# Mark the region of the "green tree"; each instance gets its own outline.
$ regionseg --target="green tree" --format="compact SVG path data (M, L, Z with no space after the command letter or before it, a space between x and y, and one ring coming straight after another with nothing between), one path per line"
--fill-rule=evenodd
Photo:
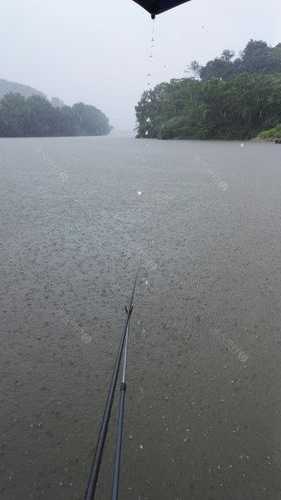
M240 58L234 59L234 52L225 49L220 57L208 62L205 66L201 67L197 61L193 61L190 66L194 74L200 73L201 80L194 78L186 78L159 84L153 90L145 91L136 107L137 125L137 137L157 138L246 139L254 137L263 130L274 127L281 123L281 43L271 48L264 42L251 40L247 45Z
M99 110L93 106L82 104L84 103L76 103L72 108L75 118L77 129L77 135L104 135L109 133L111 129L109 122L106 116Z
M66 135L70 136L79 135L104 135L109 133L111 129L108 119L101 111L94 107L82 103L76 104L72 107L67 106L55 107L43 96L39 95L33 95L26 98L19 94L9 94L0 99L0 136L3 137L61 136Z
M2 99L0 105L0 134L3 136L16 137L23 134L26 108L26 103L25 99L22 95L18 94L6 94Z

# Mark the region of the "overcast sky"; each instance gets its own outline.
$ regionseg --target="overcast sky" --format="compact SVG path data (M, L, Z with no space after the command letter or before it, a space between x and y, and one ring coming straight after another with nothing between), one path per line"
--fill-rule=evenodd
M201 63L221 53L225 47L239 52L250 38L262 39L273 45L281 41L281 0L194 0L158 17L155 23L155 45L153 59L149 58L153 23L147 13L131 0L11 0L1 2L0 14L1 78L28 84L42 91L49 96L58 96L68 104L80 101L95 105L104 111L117 129L131 129L135 126L134 106L147 85L147 73L152 72L152 84L182 76L190 60L198 59Z

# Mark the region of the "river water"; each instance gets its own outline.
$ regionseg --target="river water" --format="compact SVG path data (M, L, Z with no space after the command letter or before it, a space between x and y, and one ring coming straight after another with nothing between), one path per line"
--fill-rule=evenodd
M281 148L276 145L211 142L167 142L109 138L84 138L0 140L1 252L1 331L0 500L75 500L82 499L114 358L124 321L124 307L129 297L137 266L141 266L130 338L125 447L121 481L121 499L126 500L252 500L281 499L281 392L280 388L281 200ZM112 426L99 488L99 499L110 498L111 464L115 430Z

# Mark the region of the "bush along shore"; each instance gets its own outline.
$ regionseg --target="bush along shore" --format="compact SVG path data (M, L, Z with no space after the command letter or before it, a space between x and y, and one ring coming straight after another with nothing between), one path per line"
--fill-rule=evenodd
M279 124L279 125L275 127L268 130L266 130L262 132L257 136L257 140L260 141L273 142L277 144L281 144L281 124Z

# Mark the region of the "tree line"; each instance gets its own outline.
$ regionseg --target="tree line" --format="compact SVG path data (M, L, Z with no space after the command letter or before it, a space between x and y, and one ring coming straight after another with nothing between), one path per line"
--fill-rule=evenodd
M74 104L71 108L70 106L54 107L45 97L38 95L33 95L26 98L19 94L10 93L4 96L0 102L0 137L33 137L56 136L105 135L109 133L111 129L108 119L105 114L93 106L80 103Z
M189 67L193 74L190 78L176 79L159 84L152 90L145 91L136 107L137 125L137 136L142 137L167 139L172 138L219 139L249 139L255 137L263 130L275 127L281 123L281 43L271 49L265 42L251 40L247 45L239 58L234 59L234 52L225 49L220 57L208 62L205 66L201 66L197 61L193 61Z

